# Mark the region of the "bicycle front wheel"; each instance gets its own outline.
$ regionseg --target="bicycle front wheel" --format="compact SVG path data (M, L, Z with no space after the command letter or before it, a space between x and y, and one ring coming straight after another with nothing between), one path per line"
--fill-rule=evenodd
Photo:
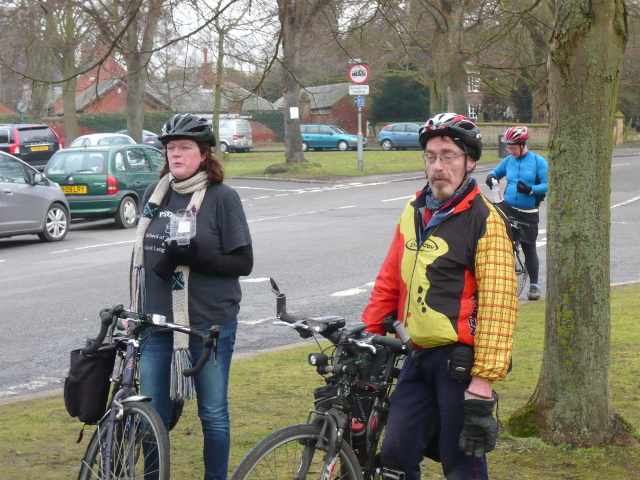
M362 480L362 474L356 457L352 449L343 441L335 464L326 464L329 460L325 458L326 451L317 449L316 443L320 434L320 426L311 424L299 424L286 427L275 432L266 437L249 452L234 471L231 480L289 480L294 479L317 480Z
M517 289L517 293L518 297L520 296L526 286L528 274L525 262L524 254L521 247L520 242L516 242L514 250L514 257L516 274L518 286Z
M148 403L140 402L124 403L122 418L114 422L110 453L107 451L109 418L107 417L98 425L91 439L81 465L79 480L132 480L137 479L170 480L169 440L167 431L158 413Z

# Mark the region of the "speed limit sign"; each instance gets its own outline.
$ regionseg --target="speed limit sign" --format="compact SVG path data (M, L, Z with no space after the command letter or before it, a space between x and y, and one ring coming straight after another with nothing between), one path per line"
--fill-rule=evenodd
M350 66L348 73L349 78L352 83L358 84L362 84L366 82L369 78L370 72L368 68L365 64L358 63Z

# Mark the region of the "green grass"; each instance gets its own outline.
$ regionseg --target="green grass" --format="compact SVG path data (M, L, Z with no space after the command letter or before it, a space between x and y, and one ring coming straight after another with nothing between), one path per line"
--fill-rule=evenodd
M284 151L284 145L278 148L273 145L258 148L261 150L248 153L233 153L225 156L224 167L228 177L261 177L311 179L328 180L343 177L357 177L365 175L373 175L420 171L424 171L424 163L422 159L420 150L404 150L383 151L375 144L370 146L363 151L363 171L358 171L357 151L342 152L335 150L326 150L321 152L309 151L304 154L307 162L286 165L288 171L276 174L266 173L267 168L274 165L285 166L285 153L261 153L277 150ZM488 150L483 153L480 163L498 162L497 150Z
M320 378L306 362L307 354L317 349L311 344L233 361L230 383L230 400L232 415L232 447L230 467L234 468L246 452L267 434L285 425L305 421L308 409L312 406L312 391L323 384ZM56 396L0 406L0 459L2 480L58 480L75 478L80 460L86 447L92 428L86 427L83 442L75 443L82 425L67 416L61 396ZM566 446L549 446L534 438L517 438L503 433L495 451L489 454L490 477L494 480L527 479L544 480L561 479L584 480L637 480L640 469L640 448L610 446L574 449ZM636 285L612 290L611 402L614 409L636 428L635 433L640 434L639 384L640 366L637 357L640 333L636 325L636 312L640 310L640 286ZM528 400L535 388L540 368L544 329L544 302L523 304L516 332L514 355L514 368L506 380L494 385L500 396L499 416L504 421L520 406ZM172 478L182 480L201 479L203 475L201 458L202 436L194 402L189 402L180 423L172 433ZM423 480L443 479L439 464L425 461ZM283 334L296 335L284 329Z

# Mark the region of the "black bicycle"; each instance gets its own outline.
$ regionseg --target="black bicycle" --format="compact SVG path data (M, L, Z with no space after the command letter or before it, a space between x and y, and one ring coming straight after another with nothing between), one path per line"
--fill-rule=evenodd
M516 275L518 287L517 288L517 295L520 296L526 285L528 277L524 254L521 245L521 240L524 235L523 228L529 227L529 224L521 222L512 217L507 217L512 229L514 257Z
M315 390L314 395L315 409L311 410L306 423L287 426L267 436L247 454L234 471L231 480L278 479L331 480L335 479L364 480L383 478L397 480L401 478L403 473L382 468L379 461L378 446L386 425L390 402L390 395L409 347L398 338L377 335L366 332L364 323L345 325L345 319L337 316L313 317L296 317L287 313L285 296L271 279L272 289L277 297L277 316L280 320L279 324L291 326L304 338L320 335L331 342L331 346L323 351L309 355L308 362L325 380L326 385ZM396 320L395 324L406 335L403 325ZM393 319L387 319L387 328L393 328Z
M107 344L116 349L120 361L111 380L113 384L111 396L106 412L98 422L81 464L78 480L124 480L145 479L170 480L169 441L167 429L156 410L148 403L151 399L139 394L139 363L141 350L146 339L141 333L150 328L151 334L159 329L175 331L201 338L205 348L201 357L193 368L184 371L185 376L195 375L203 368L213 350L215 358L220 327L214 327L207 335L186 326L165 322L163 316L141 314L125 311L122 305L101 311L101 330L92 345L82 350L83 355L91 355L105 348L104 339L108 339ZM127 324L126 335L114 336L114 329L125 320ZM181 403L179 408L174 410L172 425L176 424L181 411Z

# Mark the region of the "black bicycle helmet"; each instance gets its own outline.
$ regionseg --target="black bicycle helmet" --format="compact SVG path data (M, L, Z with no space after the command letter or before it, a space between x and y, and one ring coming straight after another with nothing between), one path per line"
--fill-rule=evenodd
M482 137L478 128L471 120L464 116L453 113L443 113L435 116L427 121L419 130L419 143L424 151L428 139L440 136L449 136L462 150L476 161L480 159L482 151Z
M177 114L167 121L163 127L162 132L158 139L165 147L171 140L180 139L190 139L200 143L209 143L212 147L216 145L216 139L212 129L211 123L206 119L193 114L188 113L186 114Z
M506 144L511 145L525 145L529 137L528 128L525 126L515 126L507 130L504 135L504 140Z

